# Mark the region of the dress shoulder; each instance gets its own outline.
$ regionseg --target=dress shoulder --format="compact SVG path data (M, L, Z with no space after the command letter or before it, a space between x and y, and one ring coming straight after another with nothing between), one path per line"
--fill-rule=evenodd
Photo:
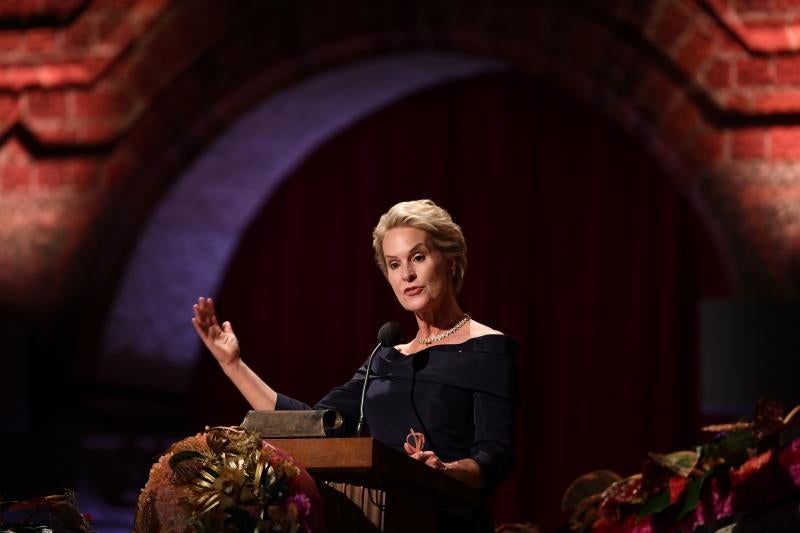
M463 351L482 353L489 353L511 357L515 357L519 349L519 344L513 337L503 334L489 334L475 337L473 337L463 344Z

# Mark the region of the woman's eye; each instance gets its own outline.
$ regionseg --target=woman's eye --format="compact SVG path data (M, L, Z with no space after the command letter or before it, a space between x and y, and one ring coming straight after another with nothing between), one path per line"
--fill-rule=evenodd
M390 263L389 266L389 268L393 270L397 268L399 266L398 263Z
M419 262L424 261L425 257L425 256L421 254L419 255L414 256L413 260L416 262Z

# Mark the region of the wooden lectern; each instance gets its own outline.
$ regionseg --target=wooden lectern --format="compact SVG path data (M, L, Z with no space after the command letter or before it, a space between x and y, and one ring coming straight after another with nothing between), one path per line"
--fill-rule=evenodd
M437 514L440 508L454 506L480 506L480 496L478 491L409 457L403 453L370 438L270 438L266 440L275 446L288 452L303 465L321 486L323 482L342 482L385 491L386 503L383 519L383 531L390 533L397 532L435 532L437 527ZM328 522L328 530L333 532L342 530L337 524Z

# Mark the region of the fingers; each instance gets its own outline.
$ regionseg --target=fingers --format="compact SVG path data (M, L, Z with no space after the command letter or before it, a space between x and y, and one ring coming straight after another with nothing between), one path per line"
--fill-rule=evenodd
M199 321L197 317L195 317L191 319L193 325L197 333L200 337L200 338L204 340L207 336L207 329L205 329L201 326Z
M218 325L217 316L216 318L214 303L212 298L199 297L197 303L193 305L193 311L199 325L202 329L207 330L214 325Z
M403 448L410 457L423 463L437 470L445 470L445 465L433 451L416 451L416 449L408 443L404 443Z

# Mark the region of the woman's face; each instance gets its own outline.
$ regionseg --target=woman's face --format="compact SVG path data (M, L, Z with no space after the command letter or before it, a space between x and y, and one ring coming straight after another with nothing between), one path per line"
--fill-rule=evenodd
M386 231L383 240L383 250L388 280L401 305L408 311L417 311L434 308L448 296L452 294L451 273L451 266L442 253L432 247L429 242L429 237L426 231L411 227L397 227Z

